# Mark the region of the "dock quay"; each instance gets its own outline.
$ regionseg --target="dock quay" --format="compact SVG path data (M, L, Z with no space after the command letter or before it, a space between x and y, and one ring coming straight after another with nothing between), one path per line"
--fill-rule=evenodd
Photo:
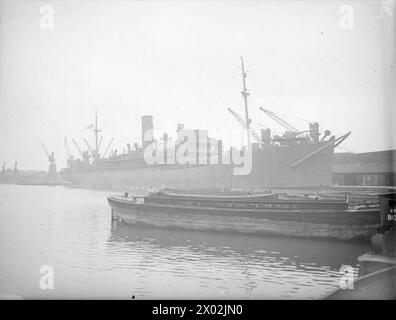
M379 195L380 213L380 225L376 234L371 237L372 251L362 255L357 259L360 265L359 272L359 278L351 285L352 290L344 289L338 289L328 295L325 299L369 299L392 300L396 300L396 200L396 192Z

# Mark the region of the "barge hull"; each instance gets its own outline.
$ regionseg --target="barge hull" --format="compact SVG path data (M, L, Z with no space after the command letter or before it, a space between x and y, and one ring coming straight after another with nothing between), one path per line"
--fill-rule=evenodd
M243 212L236 210L209 210L202 208L192 208L156 206L133 204L115 200L110 197L108 200L114 214L127 224L141 224L159 227L214 231L229 231L253 234L269 234L285 236L347 240L356 239L369 239L375 232L379 224L377 220L378 214L369 211L360 213L348 212L334 212L323 210L318 210L310 212L301 212L294 210L273 211L269 210L264 211L248 210Z

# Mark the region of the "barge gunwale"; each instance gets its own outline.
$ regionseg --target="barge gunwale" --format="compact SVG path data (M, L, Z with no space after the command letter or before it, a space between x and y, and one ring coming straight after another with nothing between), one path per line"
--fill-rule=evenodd
M211 203L215 202L230 203L237 202L243 204L261 204L265 203L272 204L287 204L296 205L301 204L312 205L316 204L323 205L339 205L346 206L349 204L345 201L332 201L326 200L292 199L273 199L270 197L263 196L263 197L250 198L250 199L234 197L226 198L222 198L220 197L215 199L211 197L206 198L204 197L187 196L185 197L149 197L145 197L145 200L152 201L152 200L169 201L197 201ZM261 200L263 201L256 201Z
M232 208L236 208L240 210L249 210L247 209L260 210L268 209L273 210L282 210L282 209L295 211L296 210L346 210L348 207L348 202L346 201L323 199L300 199L293 198L289 199L285 198L280 198L275 194L266 195L229 197L202 195L178 194L170 195L159 192L157 193L151 193L147 196L143 197L145 205L146 204L172 205L173 203L177 206L194 207L203 207L207 209L216 208L221 208L225 209Z

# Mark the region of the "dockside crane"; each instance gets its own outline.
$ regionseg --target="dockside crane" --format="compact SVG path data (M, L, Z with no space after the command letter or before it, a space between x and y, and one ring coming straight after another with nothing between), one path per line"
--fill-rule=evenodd
M264 143L260 137L254 130L250 128L244 120L234 111L230 108L228 108L228 110L234 117L242 126L244 128L248 130L250 130L250 132L252 136L260 145Z
M66 136L64 139L64 144L66 152L67 166L69 168L71 168L73 164L74 160L74 156L71 154L69 144Z
M51 157L44 143L42 141L41 143L42 147L49 161L51 161Z
M55 181L57 173L56 172L56 165L55 161L54 152L49 153L44 143L42 141L41 143L42 147L48 159L49 163L48 173L48 177L50 180L51 181Z

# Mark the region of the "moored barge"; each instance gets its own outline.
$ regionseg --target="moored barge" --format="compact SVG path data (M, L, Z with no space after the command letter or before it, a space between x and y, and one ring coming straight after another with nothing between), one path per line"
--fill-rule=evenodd
M112 209L113 215L128 224L142 224L160 227L169 227L200 230L229 231L257 234L273 234L287 236L323 238L330 238L346 240L357 238L368 239L375 233L380 221L378 207L358 206L350 206L347 199L297 197L268 193L228 192L210 192L210 193L164 189L159 192L151 193L143 197L131 196L127 194L123 196L109 196L108 201Z

